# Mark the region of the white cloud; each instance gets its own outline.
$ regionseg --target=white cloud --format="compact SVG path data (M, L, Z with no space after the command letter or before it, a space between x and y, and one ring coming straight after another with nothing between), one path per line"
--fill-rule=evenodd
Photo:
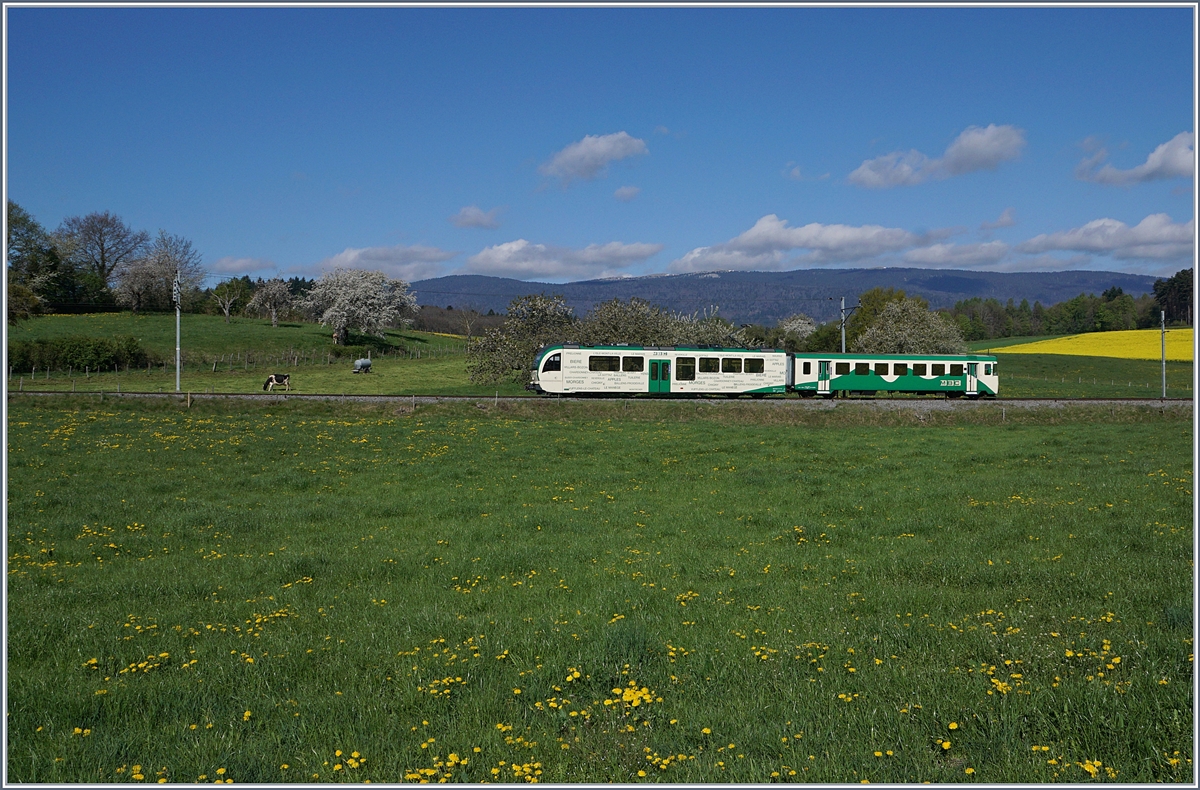
M863 187L880 189L921 183L933 176L937 171L938 160L933 160L916 150L905 152L895 152L869 160L865 160L848 178L850 182Z
M601 245L593 244L581 249L576 249L531 243L523 238L514 241L488 247L468 259L464 272L519 278L580 279L614 276L630 266L643 262L663 249L662 244L609 242Z
M574 179L590 180L604 174L609 163L637 155L648 154L648 149L644 141L633 137L622 131L617 133L597 136L589 135L555 153L551 159L540 167L538 171L546 175L560 177L565 184Z
M931 179L941 179L987 169L995 169L1001 162L1018 158L1026 142L1024 131L1014 126L990 124L986 127L971 126L962 132L948 147L940 159L931 158L916 150L898 151L865 161L848 176L850 182L868 188L886 188L918 184Z
M900 251L924 242L924 238L905 230L874 225L859 226L811 224L799 227L792 227L772 213L759 219L752 228L725 243L694 249L670 264L667 270L679 273L725 269L752 270L776 270L800 262L815 264L861 260ZM800 250L807 251L801 255L789 255Z
M473 205L464 207L455 215L449 218L450 223L462 228L473 227L489 229L494 229L500 226L497 216L500 208L495 208L490 211L485 212L477 206Z
M941 243L911 250L904 254L904 261L918 266L932 268L970 268L993 267L1001 262L1009 252L1008 244L998 241L975 244L963 244Z
M267 259L225 256L206 266L211 274L240 276L246 274L259 274L273 272L277 269L276 263Z
M614 198L622 202L630 202L640 193L641 189L635 186L624 186L614 191Z
M1095 167L1107 157L1107 151L1102 147L1093 155L1081 161L1075 172L1077 178L1103 184L1124 186L1147 181L1180 177L1192 178L1194 171L1194 132L1181 132L1170 140L1156 147L1143 164L1127 170L1120 170L1107 163L1097 171ZM1090 137L1084 144L1092 142Z
M994 222L984 222L979 226L983 230L988 230L1007 227L1010 227L1016 224L1015 213L1013 207L1007 207Z
M1018 252L1035 254L1056 250L1065 250L1111 256L1116 259L1187 259L1194 254L1195 222L1173 223L1168 214L1150 214L1133 228L1115 219L1103 218L1089 222L1080 227L1056 233L1039 235L1016 246Z
M782 174L785 178L798 181L811 181L828 179L831 175L828 173L818 176L810 176L803 173L799 165L796 165L794 161L790 161L784 167Z
M442 271L442 263L456 256L458 253L420 245L407 246L397 245L390 247L349 248L311 266L303 268L315 274L337 268L348 268L381 271L390 277L411 281L438 276Z

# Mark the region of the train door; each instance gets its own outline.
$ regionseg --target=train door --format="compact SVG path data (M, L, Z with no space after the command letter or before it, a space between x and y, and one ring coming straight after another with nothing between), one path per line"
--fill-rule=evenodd
M966 394L973 395L978 393L977 363L968 363L966 366Z
M830 393L830 361L821 360L818 364L818 386L817 391L822 394L826 394Z
M649 393L670 393L670 374L671 364L669 360L650 360L649 365Z

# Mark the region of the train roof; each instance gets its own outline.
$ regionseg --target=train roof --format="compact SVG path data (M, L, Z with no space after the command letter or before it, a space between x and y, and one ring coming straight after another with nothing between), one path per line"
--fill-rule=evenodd
M634 344L592 345L572 343L562 343L543 346L538 353L539 357L552 351L566 349L604 350L611 351L683 351L721 353L789 353L782 349L774 348L761 348L713 346L703 345L681 346L659 346Z
M822 352L794 352L795 358L810 360L848 361L855 360L940 360L953 361L957 360L986 361L994 362L997 358L993 355L982 354L887 354Z

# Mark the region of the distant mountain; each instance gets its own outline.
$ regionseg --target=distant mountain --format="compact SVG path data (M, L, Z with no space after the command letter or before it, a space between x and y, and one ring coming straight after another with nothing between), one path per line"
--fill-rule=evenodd
M957 301L974 297L1042 303L1044 307L1086 293L1098 294L1116 285L1134 296L1151 292L1155 277L1100 271L1028 272L1006 273L908 268L880 268L872 269L814 269L773 272L732 271L606 279L554 284L477 275L452 275L411 283L420 304L503 312L512 298L535 293L562 295L580 316L595 304L615 298L625 300L635 296L674 311L690 313L717 306L722 317L737 324L752 323L770 325L781 318L801 311L820 322L837 317L841 297L845 296L847 308L857 303L859 293L878 287L890 287L925 298L933 308L950 307Z

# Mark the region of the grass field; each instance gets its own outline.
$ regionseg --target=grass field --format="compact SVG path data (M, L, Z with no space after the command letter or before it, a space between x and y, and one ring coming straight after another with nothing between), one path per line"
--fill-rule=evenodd
M216 358L243 357L247 354L260 357L291 355L296 352L320 356L331 347L331 332L319 324L295 321L281 321L278 327L272 327L268 319L237 317L227 324L222 316L183 314L180 321L181 350L198 368ZM49 315L22 322L8 329L9 340L29 340L78 335L105 337L120 335L137 337L143 347L162 359L174 360L175 348L175 317L173 313L134 314L123 312L73 315ZM351 342L391 353L422 350L426 353L462 353L464 338L404 330L387 330L383 338L353 334Z
M259 391L268 372L290 372L297 393L420 395L526 395L522 387L512 384L488 385L472 384L468 379L462 338L411 331L390 331L375 357L371 375L354 375L349 359L326 364L323 350L328 348L328 332L316 324L285 323L274 329L264 320L238 319L228 326L220 316L183 316L184 347L195 361L185 362L180 385L183 392L241 393ZM974 351L982 352L992 347L1000 357L1001 397L1157 397L1161 395L1161 370L1158 361L1046 354L1006 354L1000 344L1030 339L1006 339L971 344ZM42 317L9 329L11 339L28 339L77 334L102 336L127 334L140 338L144 347L163 358L174 358L174 317L161 314L138 316L125 313ZM158 368L83 376L77 371L39 371L36 377L15 373L10 380L11 390L171 392L175 387L174 368ZM1168 397L1192 397L1193 363L1167 362Z
M8 416L8 782L594 781L749 782L1188 782L1193 780L1192 411L1122 407L1061 410L898 413L844 404L833 411L687 402L454 404L406 409L319 404L123 403L10 397Z

